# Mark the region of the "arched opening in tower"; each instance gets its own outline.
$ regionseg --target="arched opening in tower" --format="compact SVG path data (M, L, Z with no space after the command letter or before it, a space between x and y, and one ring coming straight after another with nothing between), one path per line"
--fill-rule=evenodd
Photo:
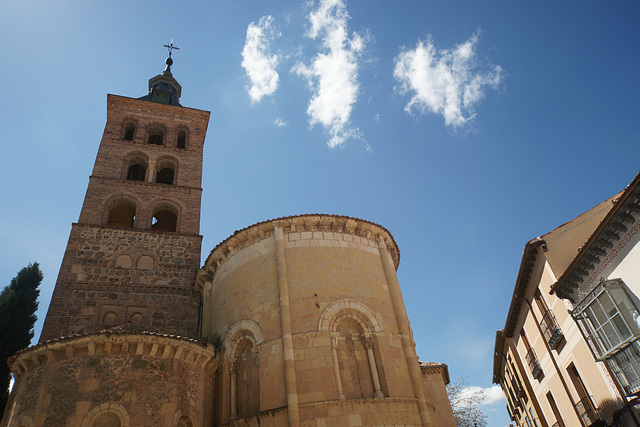
M164 231L175 232L177 228L177 215L169 210L159 210L154 214L151 229L155 231Z
M127 228L133 228L135 219L136 210L135 206L132 206L128 204L119 204L114 207L111 211L107 224L109 226Z
M164 168L163 168L159 171L158 172L156 176L156 181L157 183L168 184L173 184L174 178L174 170L170 168L166 167Z
M127 174L127 179L129 180L140 181L144 181L146 172L146 167L140 164L134 164L129 167Z

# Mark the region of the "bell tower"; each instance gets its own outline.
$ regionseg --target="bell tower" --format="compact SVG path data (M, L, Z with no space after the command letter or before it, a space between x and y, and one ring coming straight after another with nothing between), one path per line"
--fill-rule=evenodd
M150 79L148 94L137 99L113 95L107 97L107 120L78 222L73 225L40 340L44 341L61 337L119 327L195 337L198 332L199 302L193 291L194 276L200 265L201 238L199 234L203 146L210 112L184 107L179 102L182 88L171 73L173 43L170 43L165 71Z

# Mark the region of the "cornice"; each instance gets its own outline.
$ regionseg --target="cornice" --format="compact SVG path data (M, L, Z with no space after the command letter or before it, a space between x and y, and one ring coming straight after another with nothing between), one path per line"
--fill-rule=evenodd
M542 248L542 252L547 250L546 242L540 236L526 243L524 250L520 266L513 293L512 298L504 328L504 333L505 337L512 337L518 322L521 309L526 297L538 258L538 248Z
M121 231L127 233L145 233L151 235L164 235L170 237L178 236L176 237L198 238L202 241L202 235L198 234L191 233L187 233L164 231L152 230L148 228L145 229L141 228L130 228L113 226L101 225L91 223L81 222L76 223L72 223L72 227L85 228L91 228L99 230L112 230Z
M299 408L320 407L340 407L353 405L356 406L361 406L364 404L371 404L379 406L391 406L395 404L413 404L417 403L417 398L393 397L385 397L384 399L376 398L362 398L331 400L320 401L316 402L300 403Z
M640 175L639 173L616 202L597 228L580 250L569 266L552 287L550 293L556 293L558 297L568 300L575 304L575 291L591 277L593 273L609 255L618 242L629 230L631 226L640 216Z
M494 384L500 384L502 376L503 368L503 363L505 359L504 348L505 341L504 334L504 330L502 329L497 331L496 330L496 335L494 348L493 365L493 378L492 380Z
M439 373L442 375L445 385L450 383L450 379L448 370L448 366L444 363L434 362L424 362L420 361L419 366L422 373Z
M209 121L210 111L193 108L194 107L178 106L158 103L141 99L112 94L107 94L107 102L114 102L122 104L136 104L136 110L162 110L177 115L182 115L186 113L202 115ZM144 115L145 111L137 114Z
M190 194L194 192L198 194L202 194L202 187L197 187L183 186L172 184L165 184L153 182L133 180L118 178L103 177L95 175L92 175L88 178L92 181L102 181L109 186L109 183L121 185L128 187L133 187L162 188L164 193L171 191L178 193L185 193Z
M382 238L393 260L396 270L399 266L400 254L399 247L388 230L381 226L372 222L356 218L346 216L326 214L306 214L302 215L282 217L257 223L243 229L239 230L219 244L211 251L197 277L196 282L196 292L201 293L204 286L204 282L212 279L216 272L234 252L272 236L275 227L281 228L285 234L296 232L308 232L319 231L343 233L375 240Z
M218 366L218 358L214 347L202 341L179 336L143 331L137 331L121 329L114 329L93 333L70 336L44 342L20 351L9 359L8 363L14 375L19 376L34 368L59 361L73 359L77 357L85 357L120 354L132 356L143 356L164 359L182 360L184 362L212 369Z

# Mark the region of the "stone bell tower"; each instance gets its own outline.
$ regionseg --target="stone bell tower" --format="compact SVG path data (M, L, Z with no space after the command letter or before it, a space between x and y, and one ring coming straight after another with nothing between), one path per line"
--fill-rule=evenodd
M149 80L149 93L137 99L111 95L107 99L107 121L78 222L73 225L40 341L123 326L144 330L194 337L198 334L199 303L193 292L193 282L200 263L201 238L199 234L203 145L210 112L180 106L181 87L171 73L171 50L176 49L171 43L165 71Z

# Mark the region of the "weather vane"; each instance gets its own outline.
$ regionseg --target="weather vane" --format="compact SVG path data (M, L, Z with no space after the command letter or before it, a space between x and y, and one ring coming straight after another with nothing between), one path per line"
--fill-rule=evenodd
M164 45L162 46L168 48L169 52L169 56L171 59L172 51L173 50L180 50L180 48L174 46L173 44L173 40L172 38L170 44L166 45Z

